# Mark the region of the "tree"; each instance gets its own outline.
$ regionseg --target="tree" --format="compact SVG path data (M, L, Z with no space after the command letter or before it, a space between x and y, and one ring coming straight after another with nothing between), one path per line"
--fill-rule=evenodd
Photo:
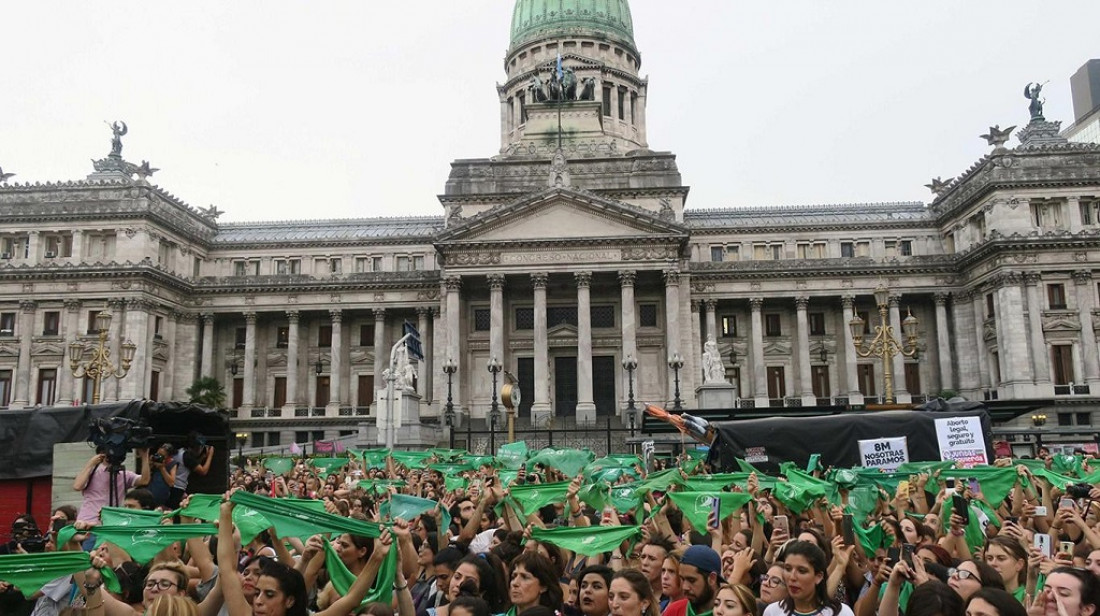
M216 409L223 408L226 398L224 386L215 377L198 377L186 391L190 398L190 402Z

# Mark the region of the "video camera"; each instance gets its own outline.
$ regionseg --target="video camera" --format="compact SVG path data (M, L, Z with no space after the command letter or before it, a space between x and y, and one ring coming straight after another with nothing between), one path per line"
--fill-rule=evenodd
M93 443L98 451L104 453L109 464L114 465L122 465L128 452L135 448L145 448L149 446L149 442L153 435L153 429L145 424L124 417L94 418L89 425L89 433L88 442Z

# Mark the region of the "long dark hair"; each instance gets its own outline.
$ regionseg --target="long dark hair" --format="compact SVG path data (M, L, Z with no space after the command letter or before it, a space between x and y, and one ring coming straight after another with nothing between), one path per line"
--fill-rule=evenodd
M1092 605L1096 608L1100 608L1100 579L1089 571L1070 567L1062 566L1052 570L1048 577L1053 574L1058 573L1070 575L1079 580L1080 584L1080 606Z
M838 613L840 609L840 603L833 597L829 596L827 589L828 566L825 553L820 547L809 541L795 540L786 544L784 551L784 562L787 563L792 555L799 555L806 559L815 572L822 575L821 579L815 586L815 601L818 607L827 607ZM791 614L795 611L794 598L789 596L780 603L786 613Z
M507 592L507 583L503 580L502 564L499 558L490 553L472 554L465 557L457 564L455 568L464 564L469 564L475 567L478 572L479 584L477 589L479 596L487 602L492 613L501 613L506 602Z
M561 576L553 562L548 558L535 551L525 551L512 561L512 571L514 576L516 568L521 566L529 573L536 578L544 589L539 596L539 604L556 610L560 609L564 599L562 589L559 580Z
M287 609L286 616L308 616L308 594L303 576L300 572L286 565L275 560L268 560L261 565L260 576L267 576L276 580L282 593L288 597L293 598L293 604Z
M1027 616L1027 611L1020 602L1010 593L1002 589L991 587L983 587L971 595L965 604L964 611L969 607L970 603L976 599L981 599L991 604L996 609L998 616Z

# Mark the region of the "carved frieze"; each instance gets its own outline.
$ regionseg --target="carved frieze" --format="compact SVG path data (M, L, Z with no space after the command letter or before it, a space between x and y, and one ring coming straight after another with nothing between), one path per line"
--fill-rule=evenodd
M19 355L19 343L14 341L4 341L0 343L0 358L17 358Z
M287 355L285 350L268 350L265 355L265 360L268 367L285 367L287 364Z
M1042 327L1044 332L1064 331L1072 331L1076 332L1081 330L1081 325L1078 313L1071 311L1044 311L1041 317Z
M168 361L170 357L169 345L164 340L154 340L153 350L152 355L155 360L164 361Z
M677 256L675 247L669 246L656 246L652 247L629 247L622 249L621 254L622 260L627 261L657 260L662 260L676 258Z
M765 356L790 356L792 352L792 345L790 341L784 340L772 340L764 342L763 349Z
M48 356L58 357L64 354L65 346L64 341L58 340L35 340L32 344L31 355L35 357Z
M451 253L446 255L445 259L446 265L463 266L492 265L501 263L501 252L468 252L466 253Z

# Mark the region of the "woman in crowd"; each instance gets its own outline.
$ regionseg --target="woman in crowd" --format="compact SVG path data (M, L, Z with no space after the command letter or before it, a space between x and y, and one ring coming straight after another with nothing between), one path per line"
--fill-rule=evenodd
M788 596L786 587L785 576L785 569L781 563L777 563L772 565L765 574L761 577L759 597L761 606L765 606L777 603L786 600Z
M500 573L500 568L489 561L500 562L497 558L491 554L467 555L461 560L451 576L446 596L448 600L452 600L460 595L462 589L468 582L472 588L472 594L485 600L493 614L501 613L506 605L507 597L504 583ZM447 604L437 608L434 612L434 616L448 616L449 610ZM433 610L429 609L429 614L433 614Z
M682 551L676 550L669 553L662 566L661 579L660 583L661 587L662 598L659 604L659 609L662 611L670 603L683 598L683 594L682 581L679 575L679 571L680 559L682 555Z
M373 540L359 536L346 533L339 536L332 544L334 550L343 564L354 575L359 575L367 564L372 552ZM317 606L323 609L331 604L339 597L338 593L330 582L317 595Z
M1022 603L1024 599L1028 555L1020 541L1013 537L998 535L988 541L985 551L985 561L999 573L1003 580L1005 590L1013 595Z
M1027 616L1027 611L1015 597L1002 589L992 588L982 588L969 597L965 606L965 616Z
M653 594L649 580L640 571L632 569L627 569L616 572L612 579L609 592L610 616L658 616L657 601Z
M717 593L713 612L714 616L757 616L757 602L751 590L746 586L739 584L722 584Z
M609 612L609 587L613 573L609 567L602 565L591 565L581 570L577 575L578 585L577 607L584 616L607 616Z
M850 608L845 604L839 602L828 594L826 580L828 566L824 551L817 545L808 541L796 540L787 545L784 551L784 580L787 589L788 597L782 601L769 605L764 612L764 616L792 616L812 614L816 616L854 616Z
M1100 581L1090 571L1066 567L1057 567L1048 575L1044 588L1027 611L1029 616L1094 616L1100 606Z
M527 550L512 562L512 576L509 586L509 596L512 606L508 613L511 616L522 613L527 608L540 605L556 610L561 609L563 602L563 595L558 572L550 560L538 552Z
M981 589L988 588L1004 590L1003 579L998 571L980 559L973 559L960 562L957 566L949 570L948 585L954 591L965 601Z

